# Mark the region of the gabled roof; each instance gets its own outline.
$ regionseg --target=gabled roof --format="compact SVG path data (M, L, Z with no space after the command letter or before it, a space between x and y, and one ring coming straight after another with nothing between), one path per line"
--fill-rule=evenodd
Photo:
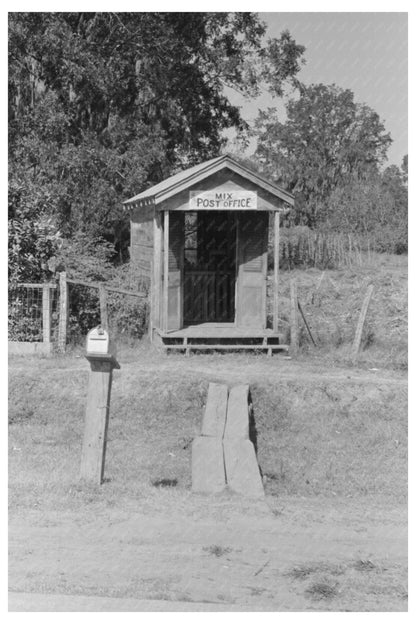
M227 154L204 162L174 175L154 186L123 202L124 207L155 205L178 193L225 168L229 169L247 179L290 205L294 205L294 196L275 184L267 180L240 164Z

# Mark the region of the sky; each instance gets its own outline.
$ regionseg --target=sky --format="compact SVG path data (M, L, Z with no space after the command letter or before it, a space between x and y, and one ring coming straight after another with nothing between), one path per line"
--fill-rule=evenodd
M367 104L378 113L393 141L388 154L388 164L401 164L403 156L408 153L408 84L407 13L328 13L270 13L259 13L268 26L267 36L276 37L287 28L297 43L306 46L304 56L306 63L298 75L299 79L307 85L314 83L333 84L354 91L356 101ZM243 117L248 121L254 120L259 109L275 106L281 111L283 106L264 92L256 101L245 102L236 94L229 95L234 103L242 107Z

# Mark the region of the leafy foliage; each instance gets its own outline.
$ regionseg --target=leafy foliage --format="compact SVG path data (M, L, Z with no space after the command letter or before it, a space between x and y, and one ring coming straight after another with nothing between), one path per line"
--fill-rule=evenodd
M50 197L46 189L32 187L26 188L14 180L10 185L9 190L8 252L9 266L9 283L14 284L21 282L39 282L47 278L48 270L47 260L56 252L60 236L52 217L48 217L45 209L50 201Z
M111 279L115 271L114 265L111 261L115 253L113 245L101 238L93 238L84 232L78 232L70 240L63 239L54 257L50 259L49 264L50 269L54 272L64 270L67 272L68 277L76 277L81 280L92 281L107 281Z
M347 184L350 179L363 180L376 173L385 159L391 140L376 112L367 106L355 103L352 91L333 86L318 84L302 88L300 97L289 101L287 107L287 118L285 122L280 121L276 109L261 112L256 122L258 141L256 156L262 164L262 171L295 194L297 202L297 223L314 227L322 219L327 201L334 189Z
M372 246L376 251L401 254L407 252L408 223L407 216L408 201L407 196L407 189L404 183L404 176L396 166L390 166L380 175L375 175L367 180L352 180L348 184L340 186L331 193L328 203L327 222L331 229L338 232L345 231L364 235L372 240Z
M70 13L11 13L9 17L9 119L10 177L13 184L17 179L24 189L43 188L49 199L43 213L54 217L63 237L69 238L76 232L84 232L96 239L103 237L114 244L120 261L127 259L128 222L121 208L121 201L183 167L217 155L223 143L222 130L232 126L239 128L244 126L238 107L232 105L223 93L225 83L245 94L256 94L260 80L266 80L273 92L281 92L285 82L295 78L304 48L296 44L288 33L263 44L265 26L254 13Z

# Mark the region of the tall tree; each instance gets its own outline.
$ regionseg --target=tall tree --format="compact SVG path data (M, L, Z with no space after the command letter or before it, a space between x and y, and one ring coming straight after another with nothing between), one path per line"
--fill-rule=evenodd
M289 101L287 107L287 119L281 122L275 108L261 113L256 121L255 130L258 140L256 156L261 162L262 170L285 186L297 196L297 220L313 227L320 218L325 217L325 205L333 190L350 179L360 180L374 174L385 160L387 150L392 141L377 113L368 106L354 102L354 92L331 85L318 84L302 88L300 97Z
M261 80L273 91L280 94L286 81L295 81L304 48L296 43L286 31L279 39L264 41L265 26L254 13L10 13L9 19L9 138L11 183L20 187L29 206L32 188L44 189L33 197L33 212L53 216L63 236L86 230L94 237L104 236L123 251L128 237L126 220L120 208L121 200L183 167L216 155L221 149L223 128L245 126L239 111L224 95L223 86L227 84L246 94L256 94ZM14 220L19 218L17 205L11 208Z

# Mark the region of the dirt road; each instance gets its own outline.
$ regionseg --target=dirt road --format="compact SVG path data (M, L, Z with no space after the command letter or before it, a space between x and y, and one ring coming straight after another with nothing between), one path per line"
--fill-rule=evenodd
M29 518L15 518L10 527L10 589L14 592L78 595L159 601L154 610L180 610L180 605L172 603L195 603L195 611L202 609L197 605L204 602L204 610L236 609L270 611L327 610L401 611L407 609L406 570L407 541L405 507L385 508L381 502L370 504L360 501L309 501L301 498L281 500L273 510L266 503L254 503L242 510L239 499L222 495L212 504L208 498L189 499L179 513L166 517L111 511L93 520L68 514L54 519L33 515ZM27 601L29 610L34 610L33 599Z

